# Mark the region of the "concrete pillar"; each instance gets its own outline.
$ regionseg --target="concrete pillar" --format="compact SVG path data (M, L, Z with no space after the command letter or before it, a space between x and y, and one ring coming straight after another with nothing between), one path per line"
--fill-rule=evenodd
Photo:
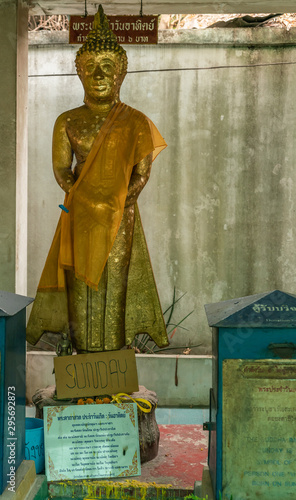
M27 257L26 253L27 241L27 86L28 44L27 37L28 5L20 0L0 0L0 63L1 67L0 90L0 187L1 212L0 233L0 289L8 291L26 294L26 279Z

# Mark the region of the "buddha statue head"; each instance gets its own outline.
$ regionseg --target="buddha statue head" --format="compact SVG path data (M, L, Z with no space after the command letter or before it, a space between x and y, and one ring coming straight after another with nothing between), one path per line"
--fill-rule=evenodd
M95 15L93 29L89 33L85 42L80 48L77 53L75 62L78 75L82 82L85 92L85 101L99 103L119 101L119 93L121 85L127 72L127 60L126 51L118 44L116 35L110 29L107 17L104 13L102 6L100 4L97 14Z

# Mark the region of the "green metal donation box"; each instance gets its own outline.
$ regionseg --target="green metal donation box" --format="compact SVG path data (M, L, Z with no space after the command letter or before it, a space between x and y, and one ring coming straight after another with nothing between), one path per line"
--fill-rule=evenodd
M0 495L7 486L12 496L15 489L15 476L17 468L25 457L25 401L26 365L26 306L31 303L33 299L11 293L0 291Z
M215 500L220 498L238 500L254 499L267 500L296 500L296 296L276 290L271 292L236 299L205 306L209 324L213 329L213 387L210 392L210 422L203 425L209 431L209 465Z

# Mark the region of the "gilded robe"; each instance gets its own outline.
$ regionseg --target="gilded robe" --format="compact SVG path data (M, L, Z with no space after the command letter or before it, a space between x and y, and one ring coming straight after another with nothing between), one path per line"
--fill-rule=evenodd
M112 290L120 278L120 270L116 264L120 255L121 236L124 232L125 204L129 183L134 166L152 152L154 159L159 152L166 147L166 143L152 122L140 112L122 103L118 103L113 107L96 138L78 179L66 197L64 204L70 213L62 212L40 281L36 298L27 328L27 340L34 345L45 331L56 332L70 331L73 337L79 332L80 340L75 339L74 345L80 352L118 349L131 343L136 334L146 332L160 347L168 344L166 332L139 214L136 206L131 248L129 255L127 284L125 284L125 305L117 307L115 294Z

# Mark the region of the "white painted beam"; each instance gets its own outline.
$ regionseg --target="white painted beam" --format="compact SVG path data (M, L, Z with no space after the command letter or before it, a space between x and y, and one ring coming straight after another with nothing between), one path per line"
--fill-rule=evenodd
M216 14L221 13L225 14L230 13L276 13L296 12L296 7L295 0L255 0L251 1L243 0L239 1L235 0L222 1L218 0L198 0L194 1L190 0L186 1L174 0L143 0L143 10L144 14ZM30 5L30 12L32 15L53 14L84 15L84 0L38 0L38 2L31 0ZM140 0L110 0L101 2L107 14L139 14L140 6ZM89 14L95 13L100 2L87 1L87 9Z

